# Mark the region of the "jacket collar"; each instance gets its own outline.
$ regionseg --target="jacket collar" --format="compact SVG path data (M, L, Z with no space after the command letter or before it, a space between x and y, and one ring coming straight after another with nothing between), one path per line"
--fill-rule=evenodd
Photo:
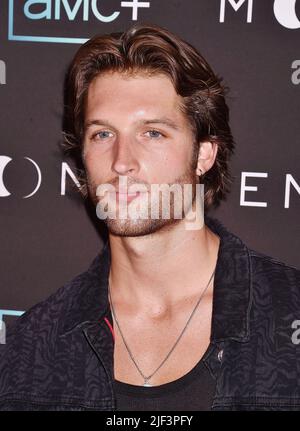
M227 230L218 220L206 217L205 224L215 233L220 236L220 244L218 254L214 285L213 303L212 326L211 341L220 341L228 339L244 342L249 340L249 329L250 311L252 303L252 272L250 252L247 246L243 243L241 239Z
M67 298L66 313L60 333L64 335L69 332L88 323L99 322L103 316L109 314L108 289L108 281L111 258L109 243L108 240L104 245L100 253L94 258L87 271L80 274L72 280L66 286L68 290Z
M249 340L249 317L252 300L252 278L250 254L248 249L241 239L229 232L218 220L205 216L205 224L220 237L220 242L214 284L212 326L211 341L216 342L231 339L243 342ZM105 316L111 317L111 313L108 298L108 280L111 258L109 243L107 240L102 250L94 259L87 271L79 275L69 283L68 295L64 321L62 327L61 334L65 334L76 328L88 323L99 322Z

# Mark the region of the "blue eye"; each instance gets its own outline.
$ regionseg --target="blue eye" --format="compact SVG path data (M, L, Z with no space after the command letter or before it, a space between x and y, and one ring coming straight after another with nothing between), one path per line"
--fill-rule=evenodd
M156 130L150 130L146 133L150 133L150 138L160 138L162 135L163 137L162 133Z
M97 132L94 136L94 138L103 139L109 138L110 136L108 135L112 132L106 131L105 130L103 131Z

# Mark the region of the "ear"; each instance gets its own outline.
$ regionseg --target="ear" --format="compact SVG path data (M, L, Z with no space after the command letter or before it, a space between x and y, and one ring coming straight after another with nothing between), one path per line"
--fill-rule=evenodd
M202 175L210 169L213 165L215 161L217 154L218 147L217 143L213 143L209 141L205 141L200 143L197 166L196 170L196 174L200 176Z

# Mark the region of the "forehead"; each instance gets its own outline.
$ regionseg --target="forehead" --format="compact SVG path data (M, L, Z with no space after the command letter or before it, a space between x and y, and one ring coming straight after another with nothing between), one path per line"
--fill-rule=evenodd
M86 109L86 116L92 116L98 113L106 113L110 115L117 114L134 115L153 114L166 114L171 115L179 120L183 121L182 114L180 107L183 98L177 94L172 82L166 75L161 74L149 75L143 74L127 75L116 72L111 72L99 75L93 80L88 89Z

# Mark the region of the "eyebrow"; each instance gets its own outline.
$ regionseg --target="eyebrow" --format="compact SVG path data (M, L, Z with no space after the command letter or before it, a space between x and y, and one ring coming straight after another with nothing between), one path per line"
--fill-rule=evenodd
M175 122L167 117L163 117L161 118L157 118L138 121L138 123L142 125L155 124L162 124L167 126L172 129L177 130L181 129L180 128ZM85 132L91 127L95 125L98 126L106 126L111 128L115 128L114 127L109 121L100 119L97 119L93 120L88 120L84 125L84 132Z

